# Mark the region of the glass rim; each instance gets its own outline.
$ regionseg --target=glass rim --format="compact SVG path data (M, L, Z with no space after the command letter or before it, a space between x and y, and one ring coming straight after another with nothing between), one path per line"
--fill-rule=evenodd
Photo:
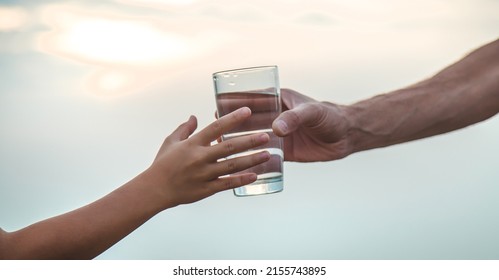
M240 68L232 69L228 70L218 71L213 73L212 75L215 76L226 73L231 72L239 72L257 70L262 70L267 68L270 69L276 69L279 67L276 65L267 65L265 66L259 66Z

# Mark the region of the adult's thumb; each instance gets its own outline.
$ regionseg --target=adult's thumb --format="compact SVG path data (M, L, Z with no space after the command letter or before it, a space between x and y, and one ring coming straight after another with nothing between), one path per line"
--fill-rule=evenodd
M295 108L284 112L277 117L274 121L272 125L273 132L278 136L282 137L290 134L295 131L301 126L315 126L321 112L320 108L316 108L319 106L314 106L314 104L306 103L308 104L302 104Z

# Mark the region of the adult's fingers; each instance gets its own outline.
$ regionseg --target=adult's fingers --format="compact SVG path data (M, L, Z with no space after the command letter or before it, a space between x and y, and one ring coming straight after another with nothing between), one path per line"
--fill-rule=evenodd
M261 90L254 90L250 92L238 92L242 95L246 94L249 97L243 98L235 94L228 94L226 98L217 101L217 105L218 109L222 112L230 112L242 107L249 107L253 114L260 112L264 112L275 111L276 103L273 98L274 98L273 92L275 92L275 89L263 89Z
M242 131L246 131L265 130L269 128L269 126L278 115L278 113L269 111L261 112L251 110L251 116L248 121L246 121L231 130L226 132L226 134L230 134L230 133ZM221 137L216 141L221 142Z
M209 173L215 178L225 175L236 173L265 162L270 159L270 153L266 151L260 152L244 156L234 158L218 162L211 167Z
M261 134L256 134L238 137L227 140L213 146L209 148L208 156L211 161L215 161L221 158L227 157L231 155L245 151L262 145L268 142L270 138L268 134L264 133L259 133Z
M293 90L284 88L285 89L281 89L282 110L284 111L292 109L299 106L300 104L317 102L316 100L310 97Z
M251 116L251 111L248 107L244 107L237 110L218 119L212 123L195 135L190 138L200 144L206 145L220 137L223 134L227 132L241 124Z
M209 182L206 186L210 193L208 194L211 195L217 193L221 191L227 190L239 187L250 184L256 181L257 177L256 173L246 173L248 174L233 175L225 177Z

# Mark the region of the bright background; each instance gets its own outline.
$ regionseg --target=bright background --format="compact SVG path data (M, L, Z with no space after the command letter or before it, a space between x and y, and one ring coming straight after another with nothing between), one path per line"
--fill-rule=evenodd
M279 65L281 86L295 89L316 99L346 104L405 86L427 77L479 46L497 38L499 34L499 2L494 0L426 0L422 1L368 0L286 0L226 1L182 0L0 1L0 227L11 232L40 220L77 208L101 197L140 173L150 164L164 138L191 114L197 115L201 128L212 122L215 105L211 73L219 70L260 65ZM230 192L221 193L197 203L170 209L158 215L99 257L103 259L499 259L499 118L495 117L477 125L445 135L387 148L363 152L335 162L306 164L285 163L285 192L261 197L237 198Z

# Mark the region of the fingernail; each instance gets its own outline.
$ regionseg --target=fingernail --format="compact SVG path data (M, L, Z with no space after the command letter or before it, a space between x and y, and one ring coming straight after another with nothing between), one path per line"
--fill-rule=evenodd
M282 120L278 120L276 123L276 127L283 133L287 133L288 129L288 125Z
M268 152L264 152L260 154L260 158L263 160L267 160L270 159L270 153Z
M254 174L250 174L248 177L251 183L252 182L257 180L257 175L253 173Z
M251 111L248 107L244 107L240 109L238 110L240 110L239 114L242 116L247 116L251 115Z
M261 134L259 137L259 141L263 143L268 141L269 139L269 135L265 133L266 134Z

